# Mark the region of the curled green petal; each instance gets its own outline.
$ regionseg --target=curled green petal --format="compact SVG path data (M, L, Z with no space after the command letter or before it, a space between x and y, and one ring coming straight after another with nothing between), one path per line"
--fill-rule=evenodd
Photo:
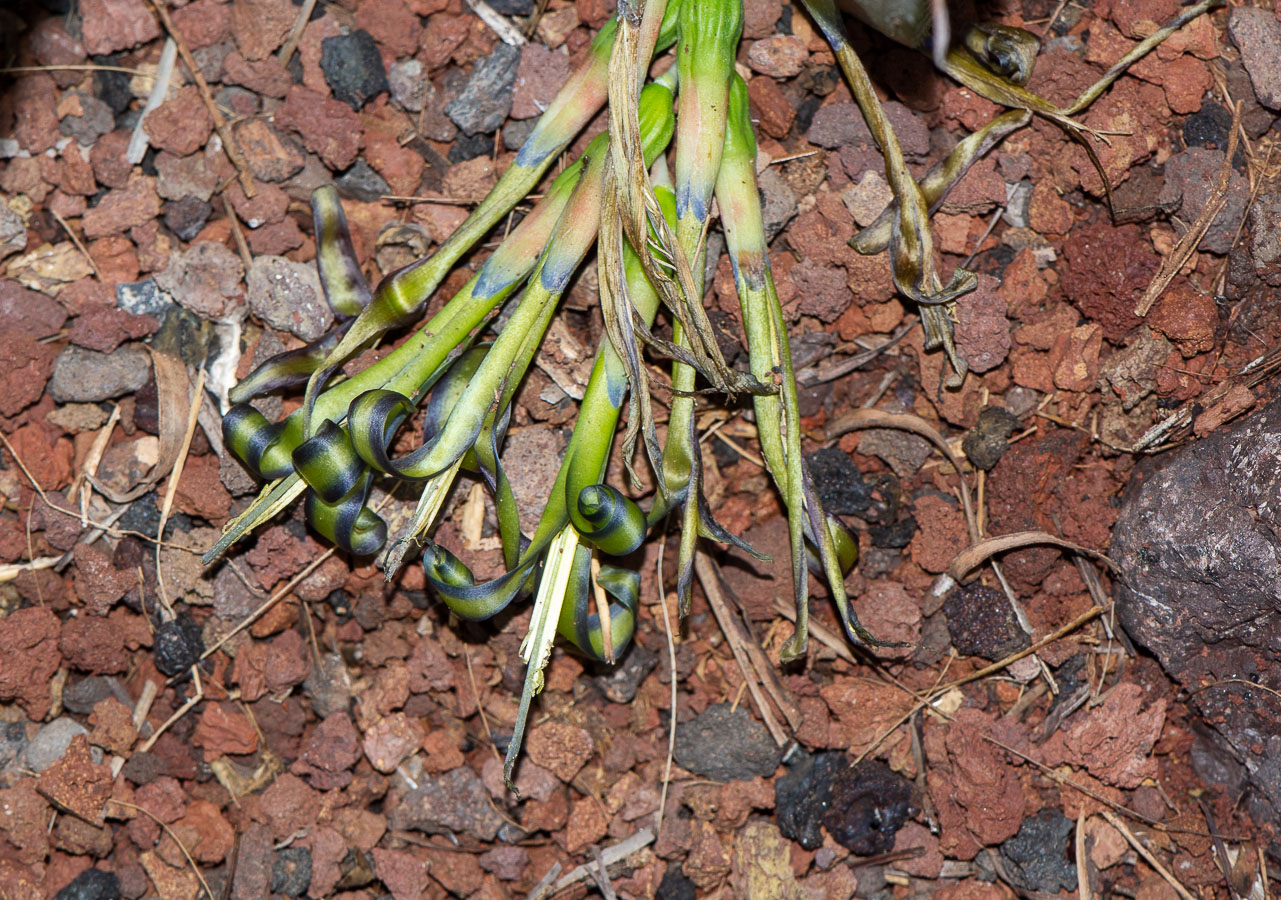
M565 597L557 624L557 632L582 652L600 661L606 661L606 648L591 573L592 553L590 548L580 545L576 549ZM634 635L639 604L640 577L638 572L617 567L601 565L594 582L609 598L610 647L615 658L624 651Z
M316 261L319 279L327 301L335 313L341 316L356 316L368 306L372 298L372 293L359 265L345 216L336 189L331 185L324 185L314 191L311 197L316 248Z
M575 502L569 504L571 520L583 539L608 555L623 556L635 551L643 543L647 529L646 517L640 507L611 486L604 484L595 484L582 488Z
M335 327L315 341L295 350L285 351L270 358L258 366L228 391L228 399L234 404L246 402L257 396L304 384L308 379L323 363L326 356L337 344L346 328L344 324Z
M350 437L345 429L326 420L314 436L297 447L292 455L295 471L325 503L336 503L349 494L359 485L367 471L367 466L355 451Z
M304 504L304 509L309 525L320 534L344 550L358 556L375 554L385 543L387 535L387 524L366 505L373 474L366 473L350 494L335 503L327 503L313 491L308 491Z
M289 450L282 445L283 427L271 423L256 409L245 402L231 407L223 417L222 430L225 445L241 463L259 478L270 481L291 474L293 466Z
M363 393L354 399L349 408L347 420L355 453L366 463L378 472L404 478L410 477L402 474L403 460L393 460L388 451L396 430L414 412L414 406L410 399L393 390L375 390Z

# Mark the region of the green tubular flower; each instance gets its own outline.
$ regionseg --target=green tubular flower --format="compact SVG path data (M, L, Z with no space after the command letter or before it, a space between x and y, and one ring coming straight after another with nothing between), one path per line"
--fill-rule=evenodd
M337 315L345 317L358 316L372 301L372 293L359 265L344 212L336 189L331 185L324 185L314 191L311 198L318 276L328 303Z
M497 184L436 253L388 275L377 287L372 300L308 382L303 408L308 411L305 431L310 433L320 422L311 411L327 378L366 343L390 329L405 324L417 317L434 291L455 264L519 202L533 189L552 163L602 107L607 95L608 65L616 27L612 21L596 36L587 60L558 93L531 132L513 164L503 173ZM669 44L675 37L678 2L673 2L671 13L657 32L648 35L655 43L645 49L645 59Z
M781 382L779 394L753 396L757 430L765 461L787 505L794 596L796 605L796 632L779 653L785 662L805 655L808 638L808 605L805 537L817 547L817 559L849 632L873 645L881 643L861 627L844 591L844 576L857 560L857 544L838 521L825 515L809 481L802 454L798 399L787 331L770 267L755 173L756 145L751 126L746 85L736 75L730 93L728 120L716 191L739 296L752 373L761 380L774 376Z
M707 2L686 4L681 13L681 33L677 48L679 75L679 104L674 156L677 250L688 263L691 280L685 291L686 313L673 324L673 343L724 365L702 305L705 246L704 239L723 150L730 80L734 77L733 65L742 27L742 0L711 0ZM680 614L685 616L690 606L694 555L698 536L717 530L702 513L699 445L694 427L696 368L677 360L672 363L672 398L661 466L667 491L664 504L668 510L683 503L677 580ZM682 323L693 326L688 332Z
M372 481L372 473L366 472L359 483L348 496L333 504L327 503L314 491L309 491L304 502L304 511L308 522L319 534L353 555L364 556L376 553L386 541L387 531L385 522L366 505Z
M535 533L520 560L498 579L477 586L464 566L446 550L426 541L423 562L428 582L456 614L466 619L484 619L496 614L512 601L557 534L570 520L570 507L578 505L567 498L571 470L587 474L575 476L575 484L586 487L601 480L624 394L625 377L620 377L621 364L609 348L598 356L561 469ZM503 359L499 345L515 346L524 337L525 351L532 354L560 295L595 239L600 212L600 175L604 164L606 135L601 135L588 151L592 160L565 213L554 244L548 248L523 299L469 386L482 385L477 391L478 400L495 397L495 390L519 381L503 382L506 373L491 366L491 361ZM641 134L647 164L660 153L672 136L672 93L663 85L651 84L642 91L640 111ZM478 417L464 393L446 427L446 432L459 416L469 430ZM645 291L637 286L637 302L657 306L656 300L644 301ZM529 318L538 329L531 341L531 326L521 324ZM484 381L495 371L498 377L494 382ZM583 519L586 530L594 527Z

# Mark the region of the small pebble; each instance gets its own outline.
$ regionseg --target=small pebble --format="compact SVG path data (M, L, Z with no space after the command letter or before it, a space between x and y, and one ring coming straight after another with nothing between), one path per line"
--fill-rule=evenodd
M122 896L120 883L116 874L95 868L91 868L82 872L69 884L54 896L54 900L121 900Z
M197 662L204 651L204 646L200 627L188 613L182 612L177 618L162 624L156 629L154 637L154 658L157 669L167 676L174 676L188 669Z
M365 30L356 30L347 34L322 39L321 67L326 81L336 98L359 110L370 99L378 94L389 90L387 75L379 49L373 37Z
M38 773L44 771L63 757L74 737L78 735L89 735L88 730L71 718L63 716L45 724L27 746L24 755L24 763L26 767Z
M747 780L757 776L767 777L773 774L779 763L780 751L764 727L741 705L732 709L729 703L711 705L697 717L678 726L676 731L675 758L678 764L694 773L719 781Z

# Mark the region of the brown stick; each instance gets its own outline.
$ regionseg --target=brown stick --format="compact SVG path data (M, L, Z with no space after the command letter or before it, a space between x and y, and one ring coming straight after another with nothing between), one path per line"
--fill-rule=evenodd
M1233 118L1225 161L1220 171L1210 198L1200 215L1179 241L1173 251L1163 260L1159 270L1134 310L1137 316L1144 317L1194 251L1210 225L1226 203L1232 170L1232 161L1238 147L1241 116L1241 105L1238 101L1233 108Z
M252 199L256 192L253 177L228 125L214 101L208 84L203 77L184 38L174 27L167 9L166 0L150 0L166 32L174 41L184 62L192 76L202 100L213 121L215 129L222 141L225 153L237 171L245 196Z

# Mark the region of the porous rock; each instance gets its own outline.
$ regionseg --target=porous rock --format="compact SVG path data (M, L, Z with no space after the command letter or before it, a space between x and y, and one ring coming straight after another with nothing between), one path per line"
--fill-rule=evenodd
M1276 626L1276 585L1281 582L1281 539L1276 535L1281 513L1275 499L1281 488L1281 402L1274 402L1235 427L1215 433L1171 456L1140 463L1127 490L1108 556L1119 565L1117 608L1128 634L1155 654L1170 676L1189 690L1188 702L1209 727L1227 757L1242 761L1255 790L1250 793L1256 815L1276 816L1281 801L1281 710L1248 684L1234 683L1246 673L1266 689L1281 688L1281 633Z

